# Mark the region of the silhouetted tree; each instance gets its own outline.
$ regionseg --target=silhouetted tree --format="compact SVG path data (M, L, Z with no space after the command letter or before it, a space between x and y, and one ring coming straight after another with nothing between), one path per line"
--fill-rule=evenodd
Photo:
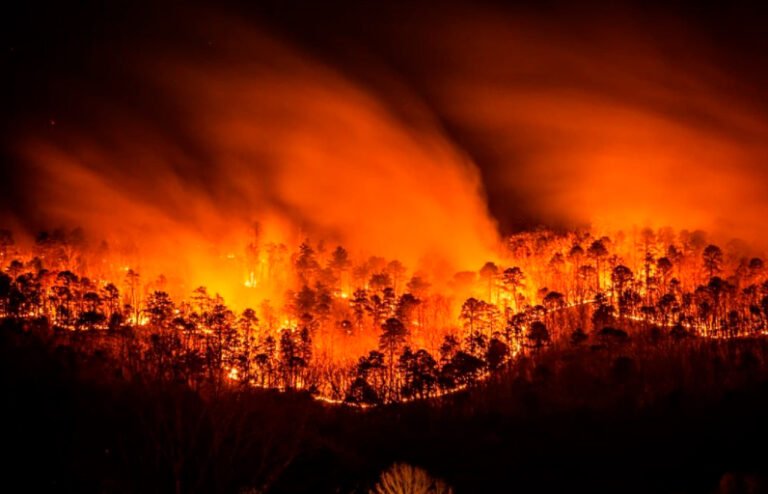
M703 265L708 274L708 279L711 279L715 274L720 272L723 259L723 254L720 248L714 245L708 245L704 250L702 254Z
M526 334L526 337L531 347L537 350L548 344L550 340L550 335L546 325L542 322L537 320L532 322Z
M524 287L525 277L522 271L517 267L512 267L504 270L501 276L501 286L512 302L516 311L519 307L519 301L518 297L520 292Z
M400 320L393 318L388 318L382 326L382 332L379 338L379 350L384 353L387 358L388 376L388 383L387 390L389 399L393 399L393 388L395 380L395 357L401 346L405 343L407 335L406 329Z
M595 240L587 250L587 255L592 259L593 259L596 265L596 273L595 271L596 279L596 291L600 291L601 288L600 283L600 279L602 271L601 266L604 259L608 256L608 252L601 240Z
M486 358L489 370L493 371L497 371L502 368L502 366L510 354L508 346L501 341L493 337L489 343Z

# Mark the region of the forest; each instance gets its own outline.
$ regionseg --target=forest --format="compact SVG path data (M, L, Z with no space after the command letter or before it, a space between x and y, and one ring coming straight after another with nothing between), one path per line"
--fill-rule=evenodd
M39 1L10 3L2 12L0 136L0 393L3 415L0 491L93 494L581 494L768 494L768 122L768 2L608 2L469 0L390 2L343 0Z
M39 233L29 251L18 247L10 231L2 234L3 271L0 275L0 315L45 328L54 340L82 352L103 354L127 380L144 375L154 380L181 383L196 391L215 394L238 386L282 390L305 390L319 399L334 403L365 406L436 397L473 385L512 366L517 358L534 357L546 347L586 346L593 350L629 341L639 331L649 330L675 338L740 338L764 335L768 318L768 284L763 258L745 256L746 246L734 240L724 248L707 242L706 233L644 230L610 236L542 230L510 236L500 261L482 263L477 271L461 271L439 280L422 271L411 271L399 261L375 257L352 258L342 246L330 250L307 239L294 248L255 240L245 247L246 286L267 285L286 289L276 301L253 299L253 307L235 309L200 285L181 299L172 299L163 274L149 282L132 266L118 268L117 278L94 266L108 266L110 251L103 242L94 254L80 230Z
M18 428L9 437L17 451L16 475L39 463L47 466L38 486L80 491L223 492L432 492L509 492L500 482L505 463L512 460L521 492L564 487L545 473L572 463L567 483L574 492L627 492L626 475L637 475L637 454L652 454L651 474L641 483L644 491L668 492L692 487L742 493L745 485L764 485L762 478L728 470L733 461L761 472L756 457L729 449L727 435L714 434L703 448L694 440L660 453L655 442L674 430L677 437L699 437L705 424L725 420L756 441L766 436L759 418L768 405L764 383L768 381L768 283L763 259L738 240L717 246L702 231L643 230L602 236L588 231L560 232L542 229L507 237L500 259L479 264L477 271L410 270L399 261L369 256L354 257L344 249L305 239L293 247L253 239L235 259L242 270L243 285L255 294L284 292L275 300L253 298L253 308L236 309L202 285L179 299L168 294L179 289L161 275L149 280L104 243L90 241L81 230L44 232L25 244L8 231L2 233L0 300L4 384ZM612 466L613 473L596 477L585 473L581 449ZM453 451L479 447L487 453L457 465ZM519 445L514 452L497 450L508 440ZM579 431L589 431L591 442L580 446ZM552 448L563 448L563 459L552 461ZM691 474L700 465L709 465L708 475ZM647 431L649 414L659 427Z

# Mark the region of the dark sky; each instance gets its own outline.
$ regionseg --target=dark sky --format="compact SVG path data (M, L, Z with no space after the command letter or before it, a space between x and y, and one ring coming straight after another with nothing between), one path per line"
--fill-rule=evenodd
M218 49L229 28L219 18L234 18L362 87L406 127L433 127L478 167L491 214L504 232L539 223L555 225L587 221L601 200L585 192L602 181L603 169L580 172L586 162L611 156L619 166L635 167L626 157L647 152L648 143L671 135L666 129L652 135L627 136L614 133L616 122L635 128L662 121L680 139L664 143L665 154L651 173L658 175L668 157L695 153L701 142L715 140L724 144L706 154L750 161L729 185L768 177L765 149L761 145L768 116L768 17L760 2L665 2L662 8L637 4L537 2L510 4L499 2L323 2L297 1L229 2L191 8L157 2L24 2L3 15L2 63L3 83L3 167L0 173L1 208L23 221L43 224L53 215L39 206L46 196L34 192L40 176L17 152L18 143L32 137L67 149L74 129L95 141L114 142L110 114L133 115L155 134L161 134L194 159L168 165L201 190L217 188L208 164L215 157L190 134L188 110L134 70L144 59L160 66L172 53L215 70L220 64L239 63L236 46ZM684 192L695 199L666 208L689 207L708 195L706 187ZM724 223L707 208L691 216L701 222ZM756 208L766 191L757 188L746 195ZM600 127L588 118L594 111L612 122ZM736 157L731 150L745 147L749 147L748 158ZM706 181L720 173L713 164L708 169ZM679 184L677 172L661 180ZM655 194L665 196L669 188L664 182ZM274 201L292 208L289 200L278 196ZM711 211L739 206L729 202Z

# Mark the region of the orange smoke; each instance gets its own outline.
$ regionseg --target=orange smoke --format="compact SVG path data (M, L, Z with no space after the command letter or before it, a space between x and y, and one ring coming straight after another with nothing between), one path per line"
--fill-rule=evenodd
M502 224L507 214L547 224L598 224L618 229L636 226L695 228L765 243L764 227L768 206L768 117L761 105L763 85L731 70L725 62L744 55L717 47L684 16L645 8L636 10L575 8L551 8L544 12L511 12L454 5L450 8L426 11L398 28L397 46L409 76L418 82L473 155L481 157L488 190ZM754 61L756 72L765 67ZM424 66L423 60L439 61Z
M107 46L93 57L107 76L72 85L68 97L79 105L74 119L62 118L43 130L30 127L13 142L27 171L23 187L36 206L33 226L80 225L119 244L133 244L145 251L140 268L184 279L188 289L201 283L236 300L248 273L237 262L257 220L263 226L262 240L298 244L306 235L345 245L357 258L374 254L399 259L414 270L424 263L474 270L496 255L497 231L487 207L484 184L499 222L510 224L509 218L555 225L592 224L612 229L636 226L697 228L765 243L764 219L768 213L768 120L755 101L760 89L729 74L720 64L723 54L680 20L661 23L638 12L510 12L476 6L452 5L425 10L349 13L350 26L357 15L366 32L353 32L353 41L373 48L382 60L359 69L355 54L336 64L262 29L209 12L186 10L175 18L180 39Z
M58 122L56 128L22 138L19 153L35 177L28 184L45 224L82 226L95 237L103 236L119 244L128 241L144 252L142 269L184 279L189 290L200 283L237 301L245 276L239 266L228 268L225 259L241 255L257 220L262 226L262 241L287 242L292 249L306 236L344 245L352 252L398 258L414 269L422 262L442 262L459 269L473 268L492 256L497 243L494 223L488 216L478 172L465 155L447 140L416 100L412 102L414 112L424 112L420 126L406 125L367 89L285 44L233 21L221 19L204 27L187 27L202 39L214 39L206 56L196 56L172 46L154 46L137 58L125 53L123 78L143 92L138 109L109 94L105 97L81 87L76 95L90 110L79 122Z

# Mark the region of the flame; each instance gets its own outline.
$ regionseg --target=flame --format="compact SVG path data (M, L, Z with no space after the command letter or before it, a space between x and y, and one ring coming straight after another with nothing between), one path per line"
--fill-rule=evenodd
M239 380L238 369L233 367L233 369L232 367L227 375L227 376L230 380L234 380L235 381Z
M136 268L145 276L167 275L189 287L204 285L242 307L251 302L258 286L248 275L243 253L232 250L253 240L253 225L259 223L259 241L296 245L304 236L311 235L348 246L351 250L401 259L404 263L473 267L478 259L492 257L498 242L493 220L488 215L477 168L465 154L446 137L417 99L405 102L424 117L421 126L406 125L374 92L299 50L237 21L221 18L217 21L217 58L213 61L174 51L173 47L153 46L148 59L126 59L124 76L146 90L147 101L158 99L173 107L171 114L159 116L120 104L116 94L108 100L110 112L81 115L52 135L32 132L19 136L14 145L17 157L36 177L25 186L38 203L38 216L22 219L26 227L78 226L107 241L112 249L136 252ZM210 26L187 26L187 30L209 36ZM184 117L166 127L159 126L176 114ZM89 98L85 87L75 97ZM462 243L449 241L458 236Z

